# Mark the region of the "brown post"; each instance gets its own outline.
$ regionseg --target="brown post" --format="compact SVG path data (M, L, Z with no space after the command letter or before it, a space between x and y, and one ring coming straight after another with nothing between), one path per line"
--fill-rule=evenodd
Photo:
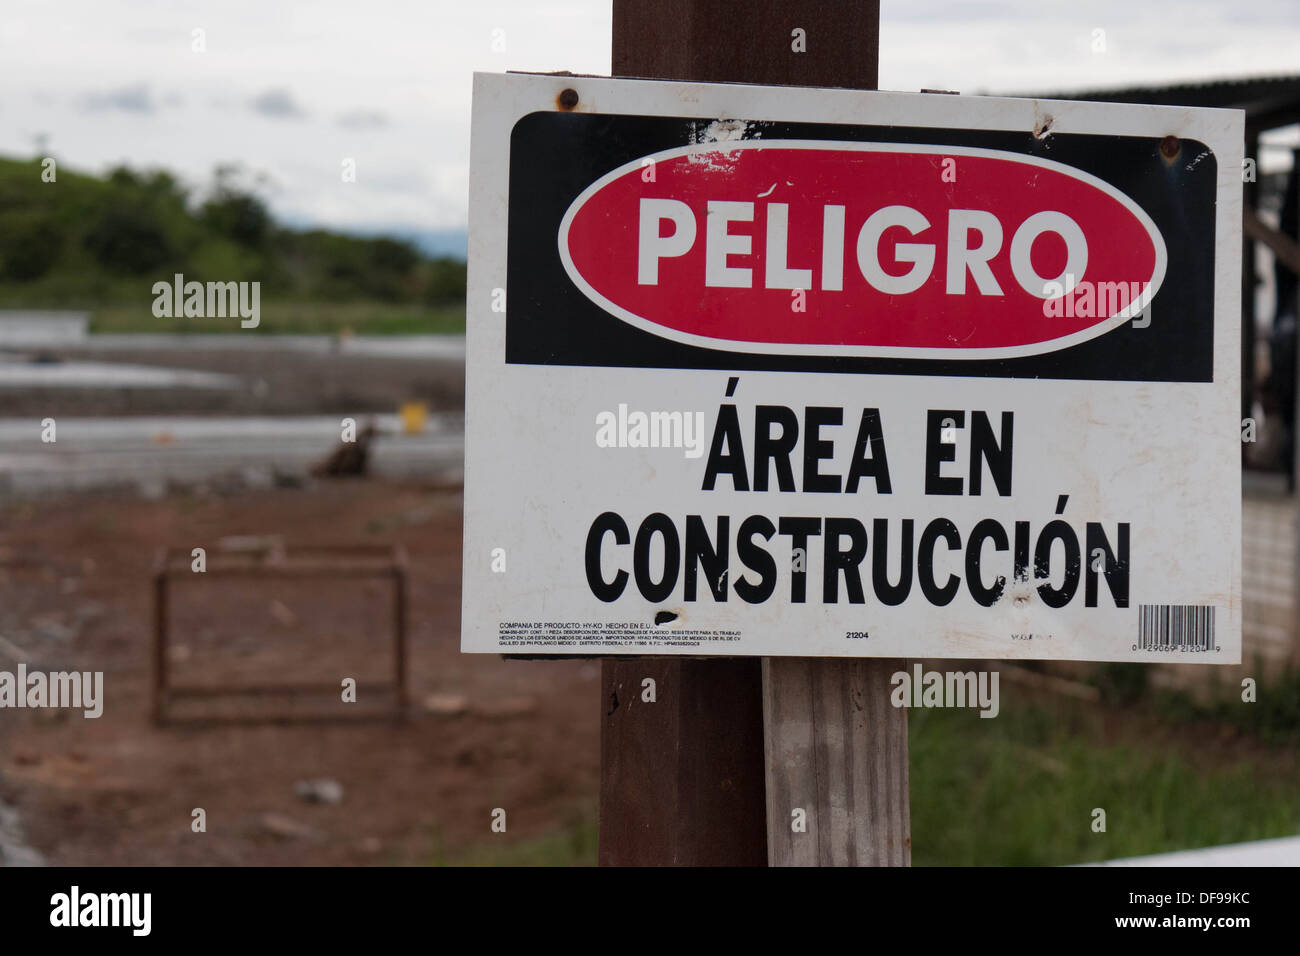
M605 689L602 711L599 859L600 865L765 865L766 859L760 661L755 659L680 660L663 658L603 661L602 682ZM644 680L654 680L656 702L643 701Z
M607 659L602 666L602 719L599 857L601 865L761 865L769 860L770 815L789 811L766 805L773 775L782 776L784 768L764 767L764 672L768 696L783 715L777 723L768 715L769 737L787 719L798 721L801 704L786 691L788 661L744 659L682 660L658 659ZM655 3L613 0L612 74L662 79L875 89L877 83L879 0L856 2L769 0L661 0ZM829 673L888 674L896 665L828 661L803 663ZM891 740L889 769L897 776L898 720L882 725ZM901 724L903 820L906 824L906 722ZM857 738L885 749L880 727L872 723ZM642 702L643 680L655 680L656 703ZM869 694L888 693L885 677L867 684ZM878 804L854 797L874 823ZM858 846L854 861L886 860ZM802 30L806 52L795 52L794 30ZM802 793L802 784L794 782L775 793ZM827 728L818 726L813 741L819 745ZM811 815L817 803L800 795ZM885 787L898 798L896 780ZM826 720L840 712L823 709ZM784 862L783 850L771 862Z
M878 76L879 1L865 0L849 3L838 0L658 0L652 4L635 0L613 0L612 71L614 75L676 80L876 89ZM807 52L795 52L792 34L797 28L804 31Z

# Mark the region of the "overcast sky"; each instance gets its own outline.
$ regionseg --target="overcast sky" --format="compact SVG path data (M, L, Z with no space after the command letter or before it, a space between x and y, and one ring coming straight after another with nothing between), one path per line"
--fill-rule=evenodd
M118 162L170 168L195 187L205 185L217 163L236 162L266 178L261 190L280 219L347 229L460 230L466 223L471 72L554 69L607 75L610 65L611 0L174 0L0 0L0 156L50 155L75 168L98 171ZM882 0L880 87L893 90L936 88L995 93L1070 90L1248 75L1300 73L1300 0ZM357 183L341 183L341 158L356 158ZM1096 29L1105 30L1105 53L1092 52ZM201 30L205 52L195 52L195 30Z

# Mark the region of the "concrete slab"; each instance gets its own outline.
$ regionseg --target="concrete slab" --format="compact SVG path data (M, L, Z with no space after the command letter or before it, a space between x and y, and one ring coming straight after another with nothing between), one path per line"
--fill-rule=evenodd
M233 478L251 486L265 486L285 478L306 478L311 466L339 445L342 416L222 417L58 418L56 443L41 442L41 422L28 419L0 419L0 490L15 497L132 486L146 495L162 494L169 485L188 485ZM403 435L398 415L355 416L359 426L373 419L379 432L372 446L371 471L384 477L455 477L463 467L463 414L433 414L421 434Z
M0 347L24 347L73 344L84 340L87 336L90 314L86 312L34 310L0 310Z
M1300 865L1300 836L1258 841L1140 857L1113 860L1091 865L1108 866L1154 866L1207 867L1234 866L1291 867Z

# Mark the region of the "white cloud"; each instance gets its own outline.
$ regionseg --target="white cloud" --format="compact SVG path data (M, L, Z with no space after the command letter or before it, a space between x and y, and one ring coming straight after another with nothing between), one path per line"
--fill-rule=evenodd
M272 89L264 91L253 98L250 105L254 111L264 116L274 119L302 119L306 114L298 105L289 91L282 89Z
M269 200L279 216L333 227L458 228L466 222L471 74L475 71L529 70L608 74L610 65L610 0L311 0L192 0L180 3L157 0L6 0L0 31L0 88L4 93L0 154L30 155L44 133L54 154L73 167L98 170L116 162L171 168L195 186L208 181L216 163L234 161L270 176ZM946 88L966 92L1042 92L1299 70L1300 16L1295 0L1155 0L1091 0L1087 5L1024 1L884 0L880 85L886 89ZM357 183L343 183L340 162L347 157L357 160ZM193 30L203 29L206 52L192 51ZM1105 30L1105 53L1092 50L1096 29ZM248 107L261 96L261 113Z

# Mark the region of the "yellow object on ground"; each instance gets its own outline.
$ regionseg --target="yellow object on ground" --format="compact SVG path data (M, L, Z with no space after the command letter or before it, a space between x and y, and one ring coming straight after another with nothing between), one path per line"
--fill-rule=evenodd
M407 402L400 405L399 412L402 421L403 433L409 435L418 434L424 431L428 416L428 405L424 402Z

